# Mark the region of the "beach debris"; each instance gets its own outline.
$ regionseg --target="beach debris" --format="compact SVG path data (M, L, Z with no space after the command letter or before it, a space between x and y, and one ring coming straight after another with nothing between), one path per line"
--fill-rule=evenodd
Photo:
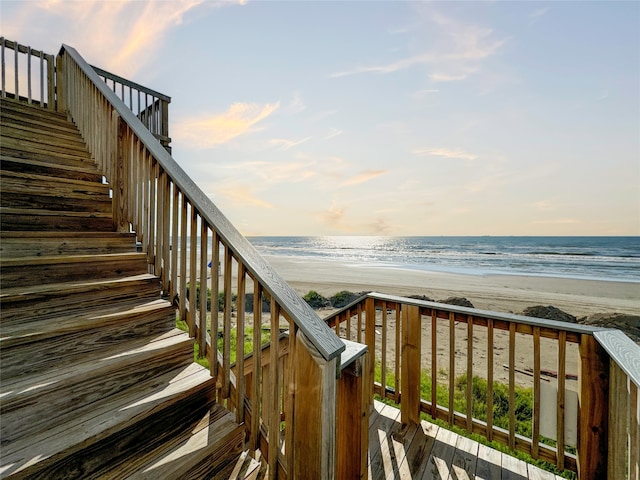
M553 306L546 306L538 305L525 308L522 312L521 315L538 318L573 323L577 323L577 319L576 317Z
M466 298L464 297L447 297L449 298L443 300L439 300L439 303L443 303L451 305L466 307L471 308L475 308L472 302Z

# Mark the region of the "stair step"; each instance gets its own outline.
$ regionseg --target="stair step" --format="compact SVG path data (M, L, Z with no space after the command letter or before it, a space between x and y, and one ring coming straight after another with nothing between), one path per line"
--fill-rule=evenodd
M95 352L67 366L24 375L14 382L4 382L0 390L2 394L0 435L4 449L19 438L33 435L40 431L48 430L71 420L71 416L80 415L84 409L91 409L95 403L157 376L169 370L189 365L193 360L193 341L182 331L174 329L167 333L154 337L145 337L117 344L110 349Z
M16 145L10 146L1 136L2 140L2 155L11 157L17 159L33 160L54 165L93 168L97 167L94 161L89 155L84 156L57 154L53 154L45 149L23 149Z
M3 153L0 157L1 166L3 171L19 172L51 176L57 178L63 178L80 180L94 182L102 182L102 175L94 164L68 165L62 165L57 163L28 159L12 157Z
M243 452L237 459L235 463L230 464L222 470L215 473L212 480L255 480L259 478L264 478L264 471L263 464L251 457L248 450Z
M146 254L142 253L119 253L115 254L89 255L70 255L46 256L0 259L0 287L5 288L47 283L58 283L74 280L108 278L115 278L121 276L139 275L147 272L148 266Z
M155 449L119 465L101 478L109 479L164 480L202 478L210 478L210 472L222 469L229 465L233 465L234 460L242 450L245 436L244 427L237 424L233 415L216 404L206 412L187 425L180 434Z
M0 230L52 231L98 231L102 232L113 231L113 220L111 213L99 212L83 212L53 211L40 209L22 208L0 207Z
M73 309L90 308L97 306L102 306L110 302L114 302L156 299L160 297L161 289L159 278L151 274L146 273L141 275L115 278L32 285L23 287L3 288L0 294L0 314L2 318L2 327L21 323L34 317L43 318L47 316L53 316Z
M26 375L63 368L88 356L95 356L100 352L134 339L147 338L165 333L175 328L176 316L175 308L167 301L158 299L145 302L136 301L120 302L110 302L106 305L76 310L58 316L36 317L11 325L3 325L0 335L0 368L2 372L3 385L7 385L16 379L21 379Z
M52 123L59 123L65 125L71 124L66 113L59 112L43 108L38 105L34 105L14 99L6 98L0 98L0 115L4 115L11 111L19 114L23 117L27 117L30 116L44 119Z
M110 187L109 185L101 182L79 180L64 178L58 178L47 175L20 172L2 171L0 178L2 185L2 192L30 193L55 197L60 196L71 198L86 199L100 199L105 196L108 198Z
M158 376L138 382L133 386L108 397L97 399L90 408L82 409L62 424L16 439L3 447L0 469L0 475L18 474L15 478L94 478L93 472L128 459L139 452L143 442L163 442L183 429L183 420L188 420L214 403L215 383L206 369L193 363L188 366L163 372Z
M56 143L65 142L86 150L86 145L81 135L77 130L70 128L66 129L58 128L46 128L42 125L46 122L27 122L19 120L19 117L13 117L5 115L0 115L0 128L2 128L2 134L10 137L21 138L31 138L40 140L55 139Z
M89 254L102 254L136 252L136 237L134 233L107 232L12 232L2 231L0 235L0 255L5 258L13 258L60 255Z

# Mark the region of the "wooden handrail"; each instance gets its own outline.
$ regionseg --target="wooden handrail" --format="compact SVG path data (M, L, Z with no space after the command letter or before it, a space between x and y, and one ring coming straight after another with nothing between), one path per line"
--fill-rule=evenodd
M237 257L271 297L276 299L286 315L301 329L309 340L318 350L325 360L330 360L339 356L344 349L344 345L327 327L317 314L281 277L264 259L255 248L229 221L208 197L162 147L134 114L100 78L90 65L81 57L73 47L63 44L59 55L69 55L83 72L106 98L123 121L131 128L142 144L151 154L162 169L209 225L213 227L225 244L230 246Z
M369 391L399 403L403 423L415 422L420 412L527 453L533 457L555 464L560 469L577 470L581 479L603 478L608 469L610 479L621 478L638 467L640 432L638 388L640 381L640 348L620 331L444 304L371 292L330 315L325 321L345 338L350 339L363 335L371 353ZM504 406L487 400L487 418L479 419L473 415L474 376L479 374L486 379L486 398L496 398L496 355L500 344L495 344L498 334L503 337L507 372L505 396L508 406L508 423L504 428L495 425L493 411ZM564 427L570 419L566 383L577 377L566 370L569 356L577 359L578 381L575 386L579 412L574 419L578 421L577 456L568 450ZM516 431L516 373L532 383L531 429L527 437ZM542 387L556 383L556 415L546 414L545 421L555 419L555 448L542 442L542 408L549 408L541 403ZM462 409L455 408L456 371L466 371L466 391ZM515 345L526 340L532 346L525 368L516 363L516 354L523 355ZM543 381L548 369L542 368L543 355L556 361L555 380ZM426 399L419 391L428 383L431 391ZM487 359L480 360L473 353L480 348ZM395 344L395 360L388 349ZM455 335L463 335L456 347ZM444 348L443 362L437 352ZM466 368L462 359L466 354ZM549 435L547 425L544 435Z

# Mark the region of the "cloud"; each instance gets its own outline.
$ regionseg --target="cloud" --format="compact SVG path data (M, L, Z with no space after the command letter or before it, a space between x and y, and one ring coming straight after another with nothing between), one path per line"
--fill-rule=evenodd
M319 175L313 168L317 163L313 161L295 161L287 163L272 163L264 161L257 161L255 162L249 162L239 165L230 166L230 168L239 168L258 176L263 184L290 183L299 182Z
M433 13L430 17L431 23L436 25L435 30L439 31L438 46L424 52L382 64L369 66L359 66L346 70L332 73L329 78L338 78L353 75L369 73L387 74L421 65L425 65L436 71L430 75L431 80L441 82L462 80L479 70L478 64L497 53L507 40L496 39L492 29L462 24L442 15Z
M243 103L239 102L231 105L224 113L179 121L173 129L173 137L200 149L213 148L228 142L234 138L252 131L254 126L274 113L279 107L279 102L271 104L260 105L252 103Z
M468 160L472 161L478 158L476 154L469 153L459 149L454 150L443 148L428 149L416 149L411 152L414 154L420 156L437 156L447 158Z
M257 197L251 186L232 181L231 183L224 185L216 186L216 193L208 195L214 198L220 196L236 207L241 206L246 206L262 208L273 208L273 205Z
M327 136L323 137L324 140L327 140L338 136L342 134L343 132L344 131L336 128L330 128L329 133Z
M341 187L354 185L364 183L369 181L379 176L386 174L388 170L370 170L361 173L348 179L340 184Z
M303 111L307 108L302 97L302 94L298 91L294 91L292 99L290 103L287 107L287 112L291 114L295 114Z
M531 223L538 225L569 225L581 223L576 219L570 218L560 218L562 219L558 219L538 220L534 221Z
M288 150L291 148L306 142L313 137L307 137L300 140L277 139L273 139L269 140L269 144L275 146L281 150Z
M162 51L163 42L169 31L183 24L187 15L198 9L245 3L244 2L194 0L143 2L133 0L111 1L92 0L76 1L51 0L42 2L21 2L8 11L3 6L3 33L9 38L21 39L23 32L27 31L34 35L27 40L40 48L59 48L62 41L76 48L87 61L125 77L136 76L155 60Z

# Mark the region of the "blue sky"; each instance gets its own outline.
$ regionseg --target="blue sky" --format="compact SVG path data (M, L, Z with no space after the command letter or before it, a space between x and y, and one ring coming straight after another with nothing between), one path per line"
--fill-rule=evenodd
M194 0L187 2L4 2L0 4L0 24L3 36L54 53L62 42L74 46L87 61L172 96L170 127L174 157L245 235L640 235L640 2L215 2Z

